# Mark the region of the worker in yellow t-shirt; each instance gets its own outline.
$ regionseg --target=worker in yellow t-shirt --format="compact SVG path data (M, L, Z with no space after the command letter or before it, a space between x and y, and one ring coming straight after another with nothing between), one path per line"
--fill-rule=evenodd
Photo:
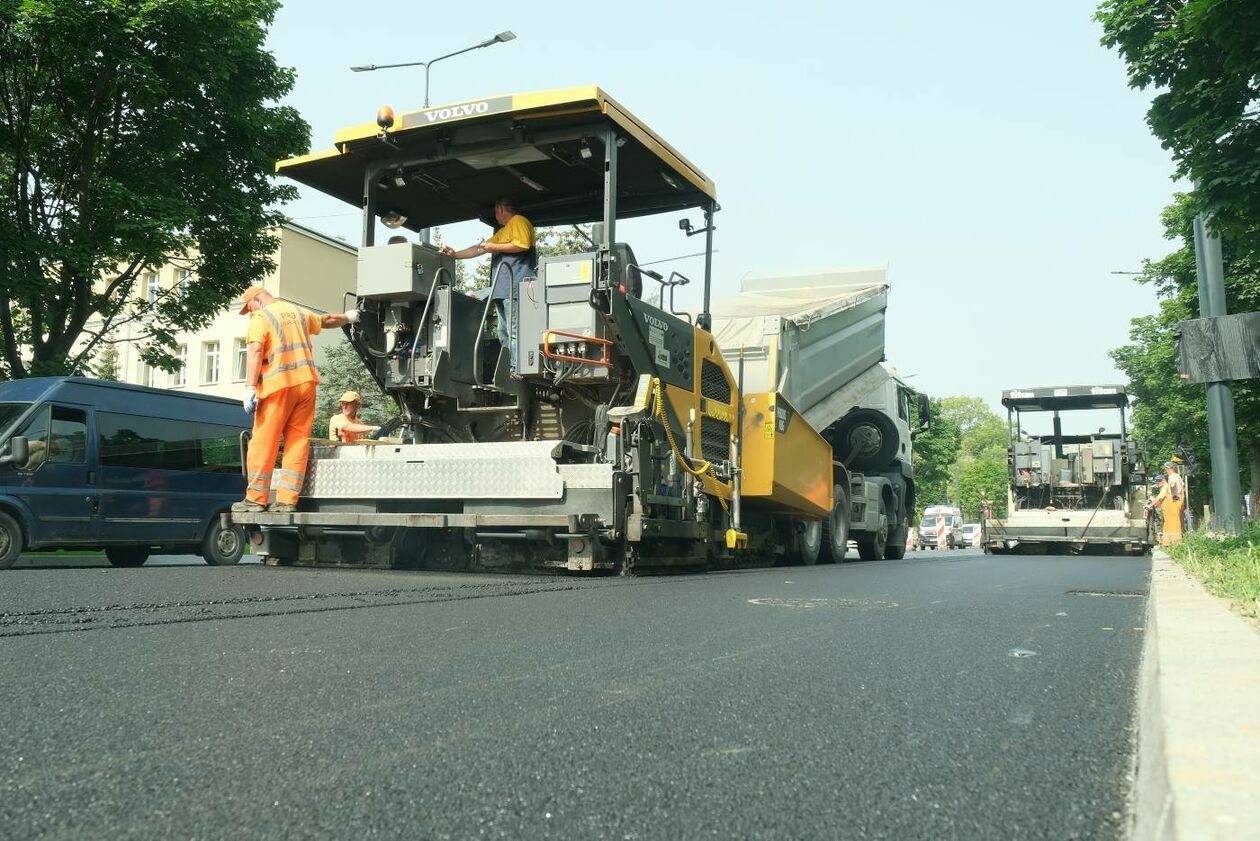
M490 296L495 305L498 322L498 336L502 347L508 347L510 366L515 370L517 353L516 330L516 306L518 285L524 278L536 276L536 258L534 228L530 221L518 212L513 199L503 198L496 202L494 210L495 221L499 226L493 235L475 245L457 251L448 246L443 247L442 253L457 259L467 259L492 254ZM510 315L507 309L510 301Z
M361 404L361 398L358 392L349 389L341 396L340 401L342 412L332 416L329 423L329 439L346 443L354 443L361 440L365 436L379 431L380 427L363 423L358 419L357 414Z

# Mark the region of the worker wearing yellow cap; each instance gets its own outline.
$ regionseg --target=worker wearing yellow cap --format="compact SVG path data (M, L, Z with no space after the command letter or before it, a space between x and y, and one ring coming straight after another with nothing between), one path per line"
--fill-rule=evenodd
M232 504L234 512L249 513L268 510L273 475L277 502L269 508L276 513L294 512L304 482L315 409L316 384L320 381L313 360L311 336L326 328L340 327L358 321L358 311L318 316L292 303L276 299L260 287L252 287L244 293L241 314L250 316L247 335L245 411L255 419L247 456L247 491L245 500ZM281 437L285 446L280 469L275 468Z
M340 401L342 412L332 416L329 423L329 439L346 443L355 443L367 435L379 432L380 427L362 423L356 416L361 404L361 398L359 393L349 389L341 396Z

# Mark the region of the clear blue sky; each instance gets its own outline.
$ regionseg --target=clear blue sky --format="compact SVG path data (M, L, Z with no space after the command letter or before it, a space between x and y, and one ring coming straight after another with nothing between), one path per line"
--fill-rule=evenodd
M432 68L433 103L596 82L643 119L715 180L722 208L716 237L715 294L734 291L745 271L888 265L890 283L888 357L916 386L935 395L975 394L995 405L1002 388L1118 381L1106 351L1125 342L1129 318L1155 310L1151 291L1111 271L1137 269L1142 258L1162 256L1173 247L1162 238L1157 216L1174 191L1170 160L1144 125L1148 96L1127 89L1122 62L1099 44L1092 3L914 2L891 4L786 0L745 9L734 4L661 2L584 4L347 2L292 0L277 18L269 42L281 63L297 68L298 80L290 101L313 127L312 149L328 148L336 128L372 119L379 104L410 111L423 103L422 68L351 74L349 65L427 59L511 29L518 39L451 59ZM672 217L618 228L643 262L688 253L701 242L682 238ZM304 224L357 241L357 212L308 190L287 212ZM484 232L475 223L444 232L459 247ZM672 265L700 280L698 260Z

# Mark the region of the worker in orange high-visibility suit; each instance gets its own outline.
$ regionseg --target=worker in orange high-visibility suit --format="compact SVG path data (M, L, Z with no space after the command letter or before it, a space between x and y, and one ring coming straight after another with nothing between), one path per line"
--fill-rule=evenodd
M246 364L247 395L243 401L246 412L254 415L254 425L247 455L247 498L232 505L233 512L250 513L268 510L272 483L276 489L276 503L269 508L274 513L293 513L304 482L315 409L316 388L319 378L314 363L310 336L324 329L358 322L358 311L318 316L291 303L277 299L258 286L245 291L241 313L249 315ZM274 467L282 436L285 444L280 469Z

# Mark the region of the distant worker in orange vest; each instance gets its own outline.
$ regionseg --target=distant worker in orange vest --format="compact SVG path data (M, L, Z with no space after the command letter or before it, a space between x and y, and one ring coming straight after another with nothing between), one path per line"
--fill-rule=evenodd
M233 512L250 513L268 510L274 471L277 501L269 510L276 513L294 512L304 482L315 409L316 384L320 381L314 363L310 335L359 321L358 311L318 316L290 302L278 300L260 287L252 287L243 294L242 316L248 314L246 373L247 395L242 402L247 413L254 415L253 431L247 454L247 491L245 500L232 504ZM281 468L274 467L282 436L285 442Z
M341 396L340 401L342 412L331 417L329 424L329 439L346 443L354 443L360 441L366 435L372 434L380 431L381 427L362 423L356 417L361 404L361 398L358 392L349 389Z

